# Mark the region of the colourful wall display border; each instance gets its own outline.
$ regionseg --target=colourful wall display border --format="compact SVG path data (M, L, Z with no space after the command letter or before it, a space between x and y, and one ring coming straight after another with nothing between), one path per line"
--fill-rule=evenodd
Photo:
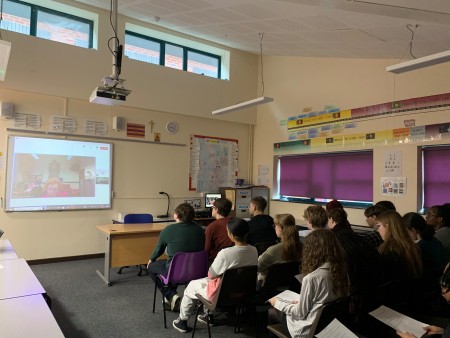
M390 102L370 106L338 111L334 110L298 115L288 118L287 128L289 133L292 133L295 137L290 134L288 139L302 139L304 129L315 125L320 125L346 121L357 119L389 114L393 114L416 110L421 110L433 108L450 106L450 93L444 93L435 95ZM309 138L320 137L317 132L317 135Z
M450 139L450 123L442 123L430 125L379 131L368 133L359 133L329 137L319 137L311 139L307 139L274 143L274 152L305 151L315 148L339 148L355 146L369 146L387 144L398 144L420 142L441 139Z

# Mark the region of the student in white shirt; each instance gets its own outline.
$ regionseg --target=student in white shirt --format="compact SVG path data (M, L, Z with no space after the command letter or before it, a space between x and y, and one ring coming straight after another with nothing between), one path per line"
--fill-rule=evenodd
M217 290L219 279L226 270L246 266L257 266L258 262L258 254L255 247L247 244L245 238L249 231L249 225L245 220L238 218L229 221L227 225L228 237L234 242L234 246L222 249L217 255L210 268L206 278L191 281L185 289L183 298L180 307L180 315L177 319L173 321L173 327L180 332L185 333L191 331L187 324L188 319L196 312L196 306L198 301L195 295L199 294L204 297L211 300L219 295L215 291ZM198 316L198 320L203 323L206 323L206 313Z
M304 275L299 300L291 303L288 303L278 300L276 296L270 299L269 302L275 308L269 310L269 316L268 320L269 324L281 323L293 338L303 338L308 336L311 326L315 319L321 306L348 294L349 284L347 272L346 255L334 233L326 229L316 229L307 236L304 243L302 258L302 274Z

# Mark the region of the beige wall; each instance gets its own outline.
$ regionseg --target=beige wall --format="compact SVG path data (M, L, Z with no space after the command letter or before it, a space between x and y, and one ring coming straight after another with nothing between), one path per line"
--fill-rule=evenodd
M269 165L271 176L273 172L273 143L287 141L287 125L280 126L280 121L301 113L305 106L317 111L322 110L324 105L333 104L343 109L349 109L398 100L450 92L448 77L450 70L450 63L400 75L395 75L385 72L385 67L396 62L390 60L331 59L280 57L264 57L264 75L266 95L273 97L275 102L259 107L255 130L253 174L256 180L259 164ZM417 183L418 178L417 167L417 143L405 145L388 145L374 147L374 201L389 199L395 203L401 213L417 210L417 201L421 188ZM358 127L347 132L353 133L392 129L404 127L404 119L415 118L417 126L450 121L450 110L441 110L399 115L388 117L357 120ZM403 197L386 197L381 195L379 186L380 178L385 176L383 172L384 154L391 149L401 149L403 165L403 176L407 177L408 188L407 195ZM298 219L302 219L304 209L309 205L272 201L270 214L290 212ZM366 225L362 209L347 209L350 221L354 224ZM359 149L363 147L340 149L333 148L332 151ZM323 152L327 149L314 149L313 152ZM448 140L431 142L447 144Z
M133 91L123 106L113 107L89 103L89 98L95 87L101 85L101 79L111 74L112 57L105 43L112 34L107 11L98 11L100 18L98 50L87 50L37 38L3 31L2 38L13 43L5 82L0 83L0 101L13 103L15 112L40 114L42 124L41 131L49 131L51 115L66 115L75 117L78 124L77 134L82 134L84 122L87 118L107 122L109 129L107 137L127 138L124 131L116 132L111 130L112 118L116 116L123 117L126 122L148 124L152 119L155 123L153 132L161 132L161 142L185 144L184 147L112 140L114 148L113 187L114 191L113 208L108 210L49 212L20 212L6 213L0 210L0 228L5 231L4 238L9 239L20 256L29 259L38 259L100 253L104 251L104 243L95 226L109 223L118 213L143 212L162 214L166 212L167 198L158 191L167 191L171 197L171 210L185 199L200 197L200 193L190 192L188 188L190 134L196 134L217 137L238 139L240 150L239 164L241 177L249 179L251 132L250 124L256 120L256 109L247 110L243 119L238 116L212 117L211 110L255 97L257 90L257 56L231 50L230 80L224 81L123 58L122 77L126 79L126 88ZM4 200L7 136L15 132L7 132L6 128L14 128L14 121L0 119L0 148L2 164L0 171L0 190ZM179 132L173 135L164 131L167 121L176 121L179 125ZM146 140L154 140L147 127ZM126 18L120 17L120 27L124 26ZM87 6L81 6L85 9L94 10ZM73 136L69 139L83 139Z

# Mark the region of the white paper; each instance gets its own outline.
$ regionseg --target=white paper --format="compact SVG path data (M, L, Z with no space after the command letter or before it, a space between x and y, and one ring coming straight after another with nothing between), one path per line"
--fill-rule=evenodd
M338 320L334 319L331 323L324 328L320 333L315 335L318 338L357 338L357 336L346 327Z
M290 290L286 290L275 296L277 299L279 301L288 303L297 302L299 301L300 295L297 293Z
M404 332L408 332L413 334L417 337L422 337L427 331L423 328L430 325L423 323L404 315L385 306L380 306L379 308L369 313L369 314L397 331Z

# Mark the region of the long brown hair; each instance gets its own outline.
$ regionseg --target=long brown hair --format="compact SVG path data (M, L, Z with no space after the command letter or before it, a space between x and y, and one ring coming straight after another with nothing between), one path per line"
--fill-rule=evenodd
M333 232L327 229L316 229L307 236L304 243L302 258L302 272L304 276L314 271L325 263L329 263L333 282L333 291L338 296L344 296L348 294L349 288L349 281L347 271L348 271L346 254L339 241Z
M295 219L293 215L289 214L277 214L274 218L275 224L280 226L281 230L281 234L282 256L283 260L288 261L300 261L302 252L303 245L300 241L297 228L295 224Z
M379 250L380 254L394 253L403 258L407 264L407 268L409 273L412 278L416 278L422 276L423 266L419 248L413 241L410 236L406 227L403 223L401 215L395 211L389 210L384 212L383 212L377 217L377 221L383 224L386 228L386 232L384 242L380 245Z

